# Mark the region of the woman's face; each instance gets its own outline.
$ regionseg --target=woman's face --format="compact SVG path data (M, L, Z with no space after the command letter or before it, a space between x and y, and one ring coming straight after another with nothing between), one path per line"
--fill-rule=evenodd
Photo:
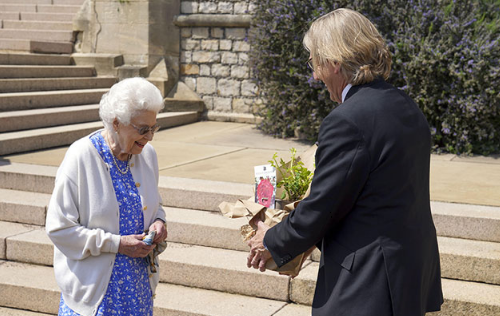
M153 111L140 111L136 116L132 117L129 125L125 125L115 120L114 125L117 132L117 142L121 153L116 157L123 160L126 160L129 154L135 155L140 154L147 143L152 140L154 135L150 130L142 136L137 129L144 127L151 127L155 126L157 113Z

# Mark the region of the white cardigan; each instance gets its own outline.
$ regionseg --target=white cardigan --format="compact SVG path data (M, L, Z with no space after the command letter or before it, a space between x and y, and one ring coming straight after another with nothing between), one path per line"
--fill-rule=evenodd
M84 316L94 315L106 292L120 243L119 226L119 208L108 167L90 140L92 134L77 141L70 146L60 167L57 172L54 190L49 204L46 221L46 232L54 244L54 268L56 280L61 289L64 300L71 309ZM158 190L158 164L155 149L148 143L139 155L133 155L130 162L132 174L140 195L143 208L145 231L158 218L165 221L165 213L161 205L161 200ZM154 293L159 277L159 271L153 275L151 286Z

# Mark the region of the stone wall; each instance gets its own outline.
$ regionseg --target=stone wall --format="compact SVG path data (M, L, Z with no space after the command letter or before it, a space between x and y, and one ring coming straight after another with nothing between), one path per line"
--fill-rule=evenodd
M181 14L175 22L181 31L180 54L180 79L204 101L207 110L205 116L210 120L216 120L246 122L255 122L254 109L259 103L256 97L257 88L251 79L252 75L248 62L248 53L250 49L247 39L252 13L257 3L252 0L227 0L223 1L187 0L180 3Z

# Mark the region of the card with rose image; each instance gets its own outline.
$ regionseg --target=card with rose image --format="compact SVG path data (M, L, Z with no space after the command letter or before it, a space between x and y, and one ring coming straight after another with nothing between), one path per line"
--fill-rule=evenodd
M276 184L276 169L269 164L269 165L254 166L255 176L255 202L261 205L265 206L269 208L275 208Z

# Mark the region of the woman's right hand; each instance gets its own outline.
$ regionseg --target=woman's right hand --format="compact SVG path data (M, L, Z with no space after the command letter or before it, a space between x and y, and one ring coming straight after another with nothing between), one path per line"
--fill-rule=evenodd
M147 246L142 240L145 235L145 234L138 235L128 235L120 237L120 243L119 247L118 252L124 255L135 258L140 257L142 258L147 256L155 247L156 245Z

